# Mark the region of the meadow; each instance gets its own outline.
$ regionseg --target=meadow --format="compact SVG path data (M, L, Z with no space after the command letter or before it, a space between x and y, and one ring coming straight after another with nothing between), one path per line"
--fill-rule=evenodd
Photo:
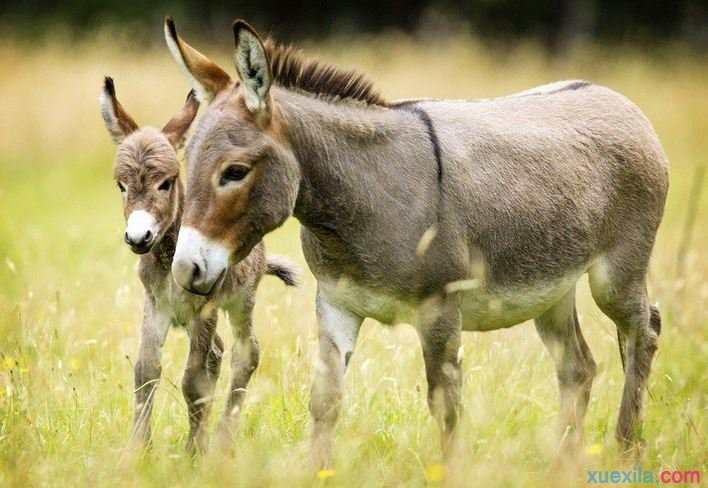
M114 149L100 119L97 99L104 74L114 76L119 99L139 123L161 127L182 104L189 85L163 46L144 45L110 31L77 42L56 35L34 43L0 39L0 486L419 486L442 483L454 486L573 486L585 483L587 470L628 469L619 456L614 431L623 380L614 326L593 304L584 278L579 291L580 322L599 368L586 419L585 448L575 470L562 476L551 469L556 453L557 386L552 362L530 322L505 331L464 334L464 406L459 453L443 469L436 426L428 413L422 357L415 332L410 326L384 327L366 320L346 377L344 405L337 430L334 471L314 473L309 466L309 386L317 342L314 303L315 282L301 255L297 221L291 220L265 240L268 251L288 256L303 267L302 287L292 290L271 278L264 279L258 294L255 330L261 345L261 363L251 382L232 458L215 451L195 462L183 450L187 432L186 408L179 387L188 345L184 330L172 330L163 353L163 374L153 416L153 448L140 458L124 451L132 420L132 366L137 352L137 326L141 318L142 289L135 272L137 259L122 241L124 222L111 168ZM645 408L646 453L641 463L643 470L697 470L708 477L708 187L698 201L696 189L708 186L708 175L697 181L708 160L708 58L687 54L678 46L656 49L580 46L563 59L549 60L532 42L504 51L492 50L470 37L416 38L391 35L303 44L308 54L366 72L388 99L418 96L467 98L499 96L558 79L583 78L612 87L633 99L653 122L672 164L670 192L650 271L650 296L662 309L663 327ZM233 73L229 50L232 42L225 31L221 45L193 43ZM226 361L217 388L212 421L222 412L229 372ZM218 330L230 345L230 332L222 319Z

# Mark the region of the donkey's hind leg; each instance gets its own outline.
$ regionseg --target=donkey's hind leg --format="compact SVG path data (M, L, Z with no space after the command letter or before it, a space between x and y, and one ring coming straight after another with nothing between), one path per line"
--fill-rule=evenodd
M457 298L448 297L441 303L431 303L431 307L423 310L419 332L424 360L428 387L428 404L431 413L440 427L443 453L446 457L450 456L455 445L455 433L461 410L461 400L462 378L460 349L461 345L461 319Z
M213 400L214 389L219 375L222 356L224 348L222 340L216 333L216 313L211 317L205 320L201 318L195 318L190 326L190 348L187 363L182 382L182 389L188 408L190 430L186 448L188 452L193 454L206 452L208 441L206 425Z
M590 395L592 382L596 372L596 365L581 332L575 305L575 286L558 303L535 320L536 329L555 362L560 392L560 414L561 440L560 452L564 454L574 454L580 446L582 438L583 422Z
M249 303L241 307L232 307L228 312L234 339L231 355L231 379L224 412L219 424L217 434L221 449L232 450L233 434L246 394L248 384L252 375L259 363L259 346L252 329L252 315L253 303Z
M626 260L605 258L594 266L590 271L590 283L593 296L600 309L613 320L617 327L625 373L625 383L616 432L616 437L626 451L641 445L642 405L654 354L657 348L657 340L661 330L661 321L658 309L649 305L645 281L645 266L633 267L628 265Z

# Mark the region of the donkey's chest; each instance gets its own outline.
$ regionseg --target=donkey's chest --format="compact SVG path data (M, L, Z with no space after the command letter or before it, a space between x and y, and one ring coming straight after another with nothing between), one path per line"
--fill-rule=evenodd
M185 291L175 283L171 276L169 276L153 289L157 306L175 325L188 326L191 320L200 313L206 302L206 298L189 293Z

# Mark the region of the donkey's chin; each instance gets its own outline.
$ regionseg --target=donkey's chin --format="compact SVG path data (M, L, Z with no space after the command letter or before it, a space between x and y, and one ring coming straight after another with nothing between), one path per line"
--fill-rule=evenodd
M226 268L218 275L217 279L210 284L208 283L203 283L198 286L193 284L188 287L181 287L186 291L192 294L204 297L209 297L215 293L221 286L225 278L226 272Z
M134 254L141 255L147 254L148 253L152 250L153 246L153 244L151 244L147 246L129 246L131 250Z

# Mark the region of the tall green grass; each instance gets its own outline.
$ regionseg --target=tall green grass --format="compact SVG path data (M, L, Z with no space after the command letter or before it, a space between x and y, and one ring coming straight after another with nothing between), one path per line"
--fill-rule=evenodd
M252 379L233 458L215 452L195 463L182 452L188 425L179 385L187 347L184 331L173 330L163 353L163 375L154 412L154 448L137 459L124 453L132 416L132 364L135 360L142 290L135 274L136 258L121 241L123 225L119 197L111 178L112 147L100 119L97 100L103 74L114 76L119 98L141 124L161 126L181 105L189 87L165 49L136 46L125 40L97 39L74 46L58 38L31 47L0 39L0 395L0 485L204 486L253 485L421 485L440 482L438 434L427 409L422 358L416 335L409 326L388 328L367 320L346 378L344 406L337 432L336 473L313 474L309 469L307 404L317 336L313 309L314 279L306 271L301 289L289 291L274 279L265 279L258 294L255 329L262 348L261 365ZM506 52L491 52L470 37L416 40L391 34L377 38L336 40L306 48L327 60L367 72L387 98L421 96L464 98L496 96L557 79L584 78L613 87L636 101L654 123L672 163L670 196L651 267L650 295L662 308L664 325L646 404L644 469L698 469L708 476L706 449L708 373L708 256L708 195L703 194L683 276L676 272L692 180L708 154L708 63L668 48L661 53L630 49L582 48L563 60L550 61L531 44ZM464 408L460 454L445 467L449 484L482 486L573 485L584 482L586 469L622 469L613 435L623 380L613 324L594 307L583 281L579 294L581 323L599 367L586 421L586 450L577 470L561 477L551 469L556 447L557 389L553 364L530 323L509 330L464 335ZM266 238L268 251L286 254L304 265L295 220ZM229 367L225 361L212 419L222 412ZM233 73L227 50L196 44ZM230 344L229 329L222 324L218 329Z

